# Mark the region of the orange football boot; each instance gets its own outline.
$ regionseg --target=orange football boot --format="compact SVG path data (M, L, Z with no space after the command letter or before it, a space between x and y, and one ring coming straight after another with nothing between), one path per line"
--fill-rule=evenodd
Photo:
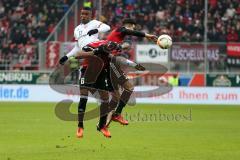
M123 115L113 115L112 118L113 121L118 122L123 125L127 125L130 123L121 116Z
M111 134L107 127L108 126L105 126L101 128L100 129L98 125L97 127L97 130L101 132L106 138L111 138Z
M83 128L78 128L77 131L76 135L78 139L79 138L82 138L83 136Z

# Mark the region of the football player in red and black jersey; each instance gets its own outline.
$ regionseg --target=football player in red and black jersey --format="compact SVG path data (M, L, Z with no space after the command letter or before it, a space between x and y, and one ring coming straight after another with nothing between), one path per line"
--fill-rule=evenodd
M128 125L128 121L123 118L121 114L123 109L126 105L133 91L134 87L128 80L124 73L121 69L121 67L117 64L116 59L113 59L111 64L110 67L110 80L109 80L114 89L114 93L115 93L111 102L110 103L111 108L113 111L109 113L108 119L107 122L109 124L111 120L119 122L119 123L124 125ZM119 44L123 43L124 40L126 36L129 36L144 37L151 41L156 42L157 40L157 36L135 30L136 24L135 20L129 18L122 21L123 25L120 27L115 28L107 37L107 40L110 41L115 42ZM134 67L138 70L144 70L146 69L142 66L136 63L129 60L127 60L128 66ZM120 85L124 90L120 97L119 96L118 89L118 85ZM114 97L119 99L119 101L115 101ZM118 107L113 107L116 106Z
M156 42L157 38L155 35L150 34L142 32L135 30L136 25L136 21L134 19L128 18L126 19L124 19L122 23L123 23L123 26L115 28L107 37L107 40L110 41L115 42L120 44L124 41L125 37L129 35L129 36L144 37L152 41Z

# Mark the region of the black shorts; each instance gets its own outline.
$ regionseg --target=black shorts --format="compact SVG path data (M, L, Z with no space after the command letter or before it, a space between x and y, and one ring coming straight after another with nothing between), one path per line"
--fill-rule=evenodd
M109 78L108 83L109 83L108 86L113 90L118 90L119 86L122 86L125 82L129 80L126 76L124 72L122 70L120 66L114 63L114 62L115 61L111 62L109 67L108 68L108 80Z
M82 68L81 70L81 74L79 82L80 89L81 87L84 88L89 88L101 90L109 91L109 84L107 76L108 76L107 69L103 69L97 78L97 80L93 83L86 83L85 81L85 77L86 75L85 74L86 68Z

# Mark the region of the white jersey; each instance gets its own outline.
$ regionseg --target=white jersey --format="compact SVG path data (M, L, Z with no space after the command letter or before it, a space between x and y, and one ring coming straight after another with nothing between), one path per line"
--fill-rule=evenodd
M78 41L74 47L66 56L69 57L76 55L78 52L82 50L82 48L92 42L98 41L99 39L98 40L99 33L103 33L109 31L111 27L99 21L95 20L92 20L86 24L81 24L76 27L74 31L74 36L76 41L77 40ZM94 29L98 29L98 33L95 34L90 36L86 34L91 30L93 30Z
M74 36L76 41L77 39L78 43L78 47L81 49L88 44L92 42L98 41L99 39L98 40L99 33L97 33L93 35L90 36L86 34L91 30L96 29L100 30L98 31L101 32L106 32L110 30L110 27L107 25L99 21L95 20L92 20L86 24L81 24L76 27L74 31Z

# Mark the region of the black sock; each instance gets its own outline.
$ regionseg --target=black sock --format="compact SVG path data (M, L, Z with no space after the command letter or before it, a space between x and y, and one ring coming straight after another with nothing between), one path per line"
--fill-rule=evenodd
M103 115L105 116L101 116L100 119L99 124L98 125L100 129L104 127L106 124L107 115Z
M132 91L126 90L125 89L121 95L120 100L115 113L118 115L121 114L123 109L126 105L128 101L129 100L132 93Z
M99 124L98 125L100 129L104 127L106 124L107 116L108 112L109 108L108 110L108 105L109 103L102 102L100 106L100 117Z
M89 99L84 98L80 98L80 99L78 107L78 126L79 128L83 128L84 127L83 124L84 117L86 106L87 100Z
M126 103L121 100L120 100L115 113L117 115L121 114L123 109L126 105Z

